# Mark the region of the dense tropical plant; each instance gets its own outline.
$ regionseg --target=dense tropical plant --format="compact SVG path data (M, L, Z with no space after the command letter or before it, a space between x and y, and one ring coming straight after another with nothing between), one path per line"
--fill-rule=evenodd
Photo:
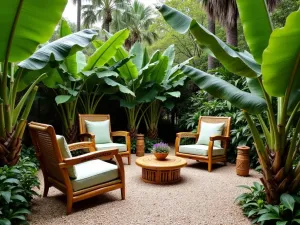
M154 31L149 31L149 26L153 23L155 18L155 14L153 10L150 6L146 6L138 0L134 0L130 5L129 3L125 9L125 12L121 13L121 15L116 11L115 15L118 19L114 20L112 24L113 30L117 31L126 28L130 30L130 35L126 42L125 46L128 50L132 47L134 43L138 42L142 42L144 41L151 45L154 41L158 39L158 34Z
M262 182L265 188L267 200L270 204L279 203L281 194L286 192L295 193L299 191L300 161L294 168L293 161L299 148L299 142L298 135L300 131L300 120L294 120L300 106L299 83L299 70L300 28L298 24L300 17L300 11L293 12L287 19L286 25L282 28L273 30L272 24L265 1L261 0L246 1L237 0L240 17L244 28L244 34L252 55L247 52L239 52L233 49L194 20L166 5L159 6L159 10L169 24L180 33L191 31L200 46L216 57L224 66L228 70L240 76L247 77L249 89L251 93L243 91L223 80L189 66L183 66L183 71L201 88L216 97L222 98L229 101L236 106L242 109L252 133L263 174ZM265 138L263 140L252 118L258 119ZM286 138L292 129L294 134L290 141ZM261 118L265 112L267 116L267 122ZM257 39L257 28L261 33Z
M102 21L102 29L104 29L109 32L110 30L110 25L114 19L119 19L117 18L113 18L113 14L117 11L118 12L119 11L124 12L124 10L127 6L127 4L129 4L128 0L91 0L89 3L82 6L82 11L83 23L85 27L90 27L96 23ZM126 28L125 26L123 29Z
M47 41L51 36L59 20L67 2L66 0L55 0L51 2L38 2L30 0L5 1L1 5L0 19L2 23L3 30L0 39L0 60L1 64L0 79L1 86L0 90L0 166L7 165L15 165L18 161L21 148L21 141L26 125L26 121L34 99L37 89L36 84L41 80L45 78L45 74L40 73L38 77L23 94L19 100L17 96L19 84L26 76L26 70L23 65L17 66L15 63L23 60L30 56L36 49L38 45ZM44 63L44 57L34 63L35 65Z
M11 167L5 166L0 168L0 224L8 225L13 224L24 224L27 219L27 215L31 213L29 208L31 207L30 203L33 197L39 195L32 189L38 188L40 184L37 175L38 170L35 164L31 162L29 158L25 158L20 160L17 164Z

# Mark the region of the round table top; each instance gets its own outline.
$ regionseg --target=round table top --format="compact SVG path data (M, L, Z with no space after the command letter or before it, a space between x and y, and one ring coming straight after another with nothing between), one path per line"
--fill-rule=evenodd
M180 168L186 166L187 163L185 159L179 157L173 156L169 156L164 160L157 160L155 156L153 155L148 155L150 156L146 156L140 157L136 159L136 163L137 165L142 167L143 168L161 170L175 169Z

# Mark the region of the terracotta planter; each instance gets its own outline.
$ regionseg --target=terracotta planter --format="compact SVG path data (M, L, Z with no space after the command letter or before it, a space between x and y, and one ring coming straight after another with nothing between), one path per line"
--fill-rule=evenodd
M142 134L137 134L136 137L136 156L140 157L143 156L144 156L144 150L145 146L144 141L144 135Z
M237 175L242 176L249 176L249 170L250 166L249 153L250 147L246 146L239 146L237 147L238 153L237 151L236 167L236 171Z
M158 160L165 160L168 155L168 153L153 153L154 155L157 159Z

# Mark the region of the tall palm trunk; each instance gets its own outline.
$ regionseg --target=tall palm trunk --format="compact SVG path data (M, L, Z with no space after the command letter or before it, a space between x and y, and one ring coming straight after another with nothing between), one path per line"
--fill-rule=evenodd
M231 26L226 26L226 43L232 46L233 46L237 47L238 43L238 36L237 23L237 19L235 19L233 25Z
M211 33L215 34L215 20L212 16L208 15L208 29ZM217 61L214 57L210 56L208 56L208 70L215 68L217 65Z
M81 27L81 4L82 6L81 2L82 4L81 0L77 0L77 31L80 31Z

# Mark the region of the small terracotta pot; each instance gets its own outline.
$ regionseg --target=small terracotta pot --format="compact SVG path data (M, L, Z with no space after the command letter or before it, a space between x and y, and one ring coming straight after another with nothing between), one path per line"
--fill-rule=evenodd
M168 153L153 153L154 155L157 159L158 160L165 160L168 155Z

